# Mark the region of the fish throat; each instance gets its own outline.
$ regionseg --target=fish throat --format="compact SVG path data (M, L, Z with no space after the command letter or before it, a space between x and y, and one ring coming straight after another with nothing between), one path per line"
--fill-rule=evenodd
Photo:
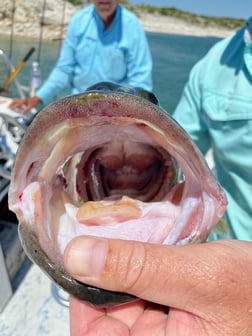
M143 202L159 202L165 199L168 193L178 181L178 166L174 158L149 135L157 132L140 120L121 120L117 118L115 124L99 123L99 128L103 127L102 142L95 136L97 129L97 125L90 125L82 130L84 139L80 139L80 143L77 147L75 152L70 157L66 151L67 159L56 170L56 181L57 189L61 186L64 196L63 201L68 200L68 202L79 208L82 216L77 219L85 224L102 225L102 217L97 216L97 211L92 210L106 206L106 211L113 218L114 204L118 205L114 220L122 221L117 213L121 213L122 218L130 217L130 211L137 212L138 203L134 205L133 199ZM58 152L53 149L48 161L54 161ZM87 137L92 140L92 148L87 147ZM66 136L66 143L70 133L64 132ZM49 162L45 162L45 167L49 166ZM92 202L90 207L87 202ZM123 202L115 203L123 199ZM65 124L61 130L66 128ZM63 141L61 136L59 142Z
M164 197L169 189L176 183L177 173L177 167L173 158L159 146L155 147L141 143L131 142L128 140L125 142L121 141L111 142L102 147L93 149L83 153L79 153L69 159L61 170L60 176L63 177L65 188L67 190L76 190L72 197L78 203L89 201L97 201L105 199L120 199L123 195L146 202L160 200ZM72 169L72 171L67 170Z

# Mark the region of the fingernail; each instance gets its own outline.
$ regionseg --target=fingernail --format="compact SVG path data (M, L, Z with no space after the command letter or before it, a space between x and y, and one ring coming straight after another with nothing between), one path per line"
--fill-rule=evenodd
M106 240L99 239L87 237L79 237L70 242L66 250L66 256L65 261L67 270L74 276L81 276L94 277L98 275L102 270L104 266L106 258L108 246Z

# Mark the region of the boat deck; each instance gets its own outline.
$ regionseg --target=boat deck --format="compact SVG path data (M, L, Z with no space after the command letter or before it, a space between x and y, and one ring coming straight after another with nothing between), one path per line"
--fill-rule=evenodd
M33 335L40 336L44 335L51 336L70 336L69 326L68 307L59 303L52 294L51 288L51 281L36 265L32 265L29 269L21 283L18 287L0 315L0 336L24 336Z

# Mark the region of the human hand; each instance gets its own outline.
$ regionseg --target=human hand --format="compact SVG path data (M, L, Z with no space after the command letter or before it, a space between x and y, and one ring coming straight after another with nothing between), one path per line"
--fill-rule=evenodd
M239 241L218 241L202 244L182 246L168 246L143 243L131 241L111 240L82 236L71 241L65 252L65 264L68 271L79 281L108 290L126 292L143 299L111 309L101 309L93 307L86 303L71 298L70 308L71 336L102 335L116 336L137 335L155 335L222 336L251 335L252 325L252 243Z
M21 113L24 114L31 110L31 109L36 107L41 101L39 97L35 96L27 98L23 98L13 99L13 100L9 106L10 110L11 109L19 108Z

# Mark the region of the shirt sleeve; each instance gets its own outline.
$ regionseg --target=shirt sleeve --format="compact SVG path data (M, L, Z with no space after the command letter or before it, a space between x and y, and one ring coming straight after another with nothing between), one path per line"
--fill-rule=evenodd
M185 130L196 144L202 153L205 155L211 146L209 134L207 127L204 120L204 112L202 108L202 90L201 75L200 75L202 67L204 68L204 60L201 60L195 65L191 71L188 82L186 84L180 100L173 115L176 120Z
M47 79L41 87L37 92L36 95L41 99L43 103L47 103L54 97L63 89L71 85L75 64L75 54L74 49L76 37L75 38L74 31L75 31L74 22L70 22L66 35L61 48L60 55L56 64L54 68Z
M148 91L152 91L152 59L147 39L144 31L137 20L134 25L131 25L131 29L128 30L129 38L132 42L128 57L127 81L130 86L139 87Z

